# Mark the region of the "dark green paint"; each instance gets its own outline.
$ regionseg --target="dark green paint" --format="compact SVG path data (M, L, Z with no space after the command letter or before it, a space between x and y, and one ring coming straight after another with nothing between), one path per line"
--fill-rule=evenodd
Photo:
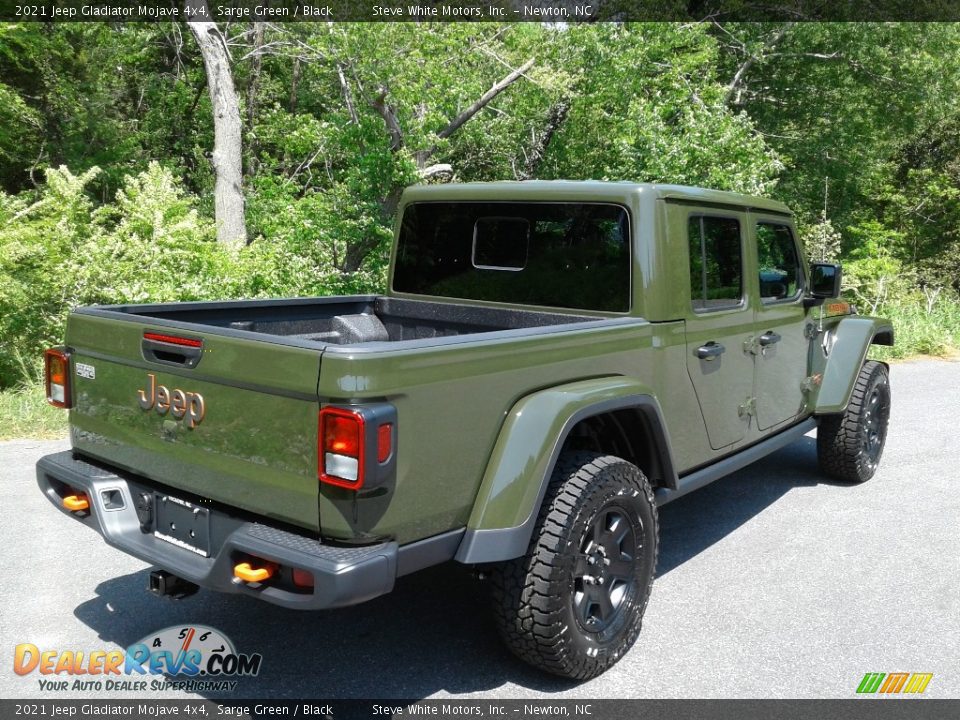
M96 380L74 377L73 443L77 450L175 487L336 538L393 537L402 544L465 526L478 530L517 527L536 509L537 494L560 434L571 417L605 401L643 394L657 400L678 474L700 467L813 414L842 410L874 332L883 321L860 317L822 318L820 308L805 309L801 298L771 306L760 303L753 226L759 219L793 226L788 208L777 202L717 191L645 184L551 181L414 187L407 191L401 204L432 201L614 202L628 209L632 223L631 312L597 314L597 324L572 328L559 325L544 333L496 332L460 336L454 343L406 342L400 347L298 346L230 334L212 327L201 330L205 351L195 370L156 365L142 358L140 343L144 329L171 332L135 315L122 319L78 312L70 316L66 340L78 360L96 366ZM396 482L368 496L317 484L317 412L323 403L385 402L398 409ZM735 311L694 312L691 306L687 222L692 213L736 216L743 225L744 301ZM137 396L151 371L163 385L203 394L207 417L194 429L138 407ZM726 353L714 362L696 359L696 348L711 340L724 342ZM784 339L775 349L759 352L756 338L773 329ZM824 330L837 337L829 356L823 351ZM454 305L501 305L443 299ZM820 387L808 379L822 373Z
M822 379L819 388L812 391L810 401L816 414L841 413L848 404L859 370L865 359L871 343L878 331L889 326L889 322L876 318L864 316L848 316L832 323L824 330L826 341L822 335L813 350ZM825 341L830 353L825 354Z
M602 406L618 399L646 395L656 402L655 393L650 387L632 378L613 376L593 379L551 387L524 398L513 406L502 428L483 477L472 513L467 524L470 529L495 529L516 527L523 524L536 510L541 485L532 479L546 477L551 470L550 463L558 443L562 441L570 419L589 411L591 407Z

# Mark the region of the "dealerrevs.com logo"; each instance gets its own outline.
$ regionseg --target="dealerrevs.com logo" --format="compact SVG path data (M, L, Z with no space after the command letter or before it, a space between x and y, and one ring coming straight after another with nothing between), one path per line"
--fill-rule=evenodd
M31 643L20 643L14 649L14 672L22 676L39 675L38 682L42 691L144 691L148 690L233 691L239 682L233 678L256 676L260 671L263 655L238 653L230 639L215 628L199 625L169 627L147 636L123 650L95 650L91 651L42 649Z

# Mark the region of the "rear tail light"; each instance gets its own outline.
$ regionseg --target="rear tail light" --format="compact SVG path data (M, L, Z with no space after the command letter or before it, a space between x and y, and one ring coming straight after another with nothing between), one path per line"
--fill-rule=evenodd
M363 442L365 426L363 417L360 413L327 406L320 412L320 451L321 459L320 478L323 482L352 489L361 487L363 483L363 465L364 461Z
M377 439L377 458L379 463L384 463L389 459L392 453L392 447L393 423L385 423L378 428Z
M70 382L70 354L64 348L53 348L45 351L44 360L46 396L49 403L55 407L64 408L70 408L72 404Z
M393 475L395 460L396 411L393 406L385 404L337 407L329 405L320 411L318 434L318 475L321 482L354 490L381 484Z

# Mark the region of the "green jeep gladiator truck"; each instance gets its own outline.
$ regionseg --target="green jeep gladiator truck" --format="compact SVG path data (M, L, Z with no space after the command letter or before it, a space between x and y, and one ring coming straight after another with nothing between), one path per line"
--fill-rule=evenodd
M893 327L885 320L860 316L839 296L840 267L805 261L788 207L768 199L680 186L598 182L535 181L412 187L400 202L386 295L84 307L69 315L64 345L46 353L48 400L69 410L72 450L43 457L37 465L39 487L56 507L100 533L108 544L161 568L150 574L151 591L176 597L204 588L247 595L290 608L317 609L355 604L392 591L396 578L449 560L472 566L489 578L495 617L506 642L519 657L552 673L585 680L612 666L635 643L652 586L658 551L657 508L792 442L816 427L820 467L841 481L862 482L872 477L883 450L891 401L886 365L865 360L870 344L893 344Z

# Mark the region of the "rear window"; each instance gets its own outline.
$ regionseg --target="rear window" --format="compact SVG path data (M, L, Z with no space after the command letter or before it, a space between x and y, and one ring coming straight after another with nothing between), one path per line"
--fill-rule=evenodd
M626 312L630 305L630 245L628 213L620 206L583 203L430 203L409 204L404 213L399 234L393 289L398 292L445 297L586 310Z

